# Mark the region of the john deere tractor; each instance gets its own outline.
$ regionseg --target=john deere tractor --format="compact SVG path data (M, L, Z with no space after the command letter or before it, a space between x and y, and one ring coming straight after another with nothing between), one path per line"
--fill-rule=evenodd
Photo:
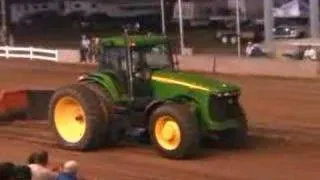
M234 147L244 145L247 137L247 124L245 114L239 102L240 90L237 86L209 78L199 74L188 72L178 71L178 63L174 60L167 37L155 35L130 35L126 30L124 36L103 38L101 41L99 65L97 71L81 75L76 83L57 89L51 98L49 109L49 119L56 135L59 145L67 149L82 151L86 151L104 147L116 145L129 130L135 128L144 129L154 147L160 155L172 159L181 159L194 156L199 152L200 142L204 137L216 137L224 144Z

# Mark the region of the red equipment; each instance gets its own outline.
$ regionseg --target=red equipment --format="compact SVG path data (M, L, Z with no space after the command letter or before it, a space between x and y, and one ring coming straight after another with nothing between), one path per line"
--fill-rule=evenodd
M20 90L8 91L0 90L0 120L26 119L37 120L47 120L47 111L50 98L53 93L53 90Z

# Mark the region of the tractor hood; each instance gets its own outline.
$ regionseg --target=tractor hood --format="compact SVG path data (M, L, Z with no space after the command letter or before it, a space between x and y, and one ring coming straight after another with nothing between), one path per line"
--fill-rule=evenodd
M197 73L189 72L167 71L169 70L159 70L161 71L157 71L153 72L152 76L152 80L155 81L161 82L166 84L170 84L174 85L183 86L187 88L204 91L211 92L215 94L227 92L236 92L240 91L240 88L235 85L214 79Z

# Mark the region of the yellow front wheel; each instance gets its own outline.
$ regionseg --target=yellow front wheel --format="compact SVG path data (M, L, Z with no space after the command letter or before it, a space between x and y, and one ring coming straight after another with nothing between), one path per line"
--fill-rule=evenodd
M169 150L173 150L177 148L181 142L181 133L179 125L173 117L169 116L161 116L156 120L155 125L155 135L158 142L164 149Z
M78 150L84 150L101 147L105 137L103 137L106 128L107 128L103 122L104 113L100 105L99 97L92 91L83 85L77 84L75 85L71 85L57 90L53 95L50 102L49 109L49 121L53 128L58 140L58 144L65 148L69 149Z
M173 104L167 104L160 107L154 111L150 119L149 135L151 135L151 139L154 145L160 154L166 157L176 159L180 159L189 157L194 155L198 152L199 146L199 132L197 123L193 113L189 109L187 105Z

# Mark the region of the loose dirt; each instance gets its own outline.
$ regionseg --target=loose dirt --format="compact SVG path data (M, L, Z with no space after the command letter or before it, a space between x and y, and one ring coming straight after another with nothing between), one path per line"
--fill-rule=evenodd
M245 149L229 151L212 145L204 147L201 157L192 160L172 161L159 157L154 151L151 146L132 143L125 143L115 148L106 148L96 152L84 153L66 151L58 148L46 122L26 121L17 121L10 124L4 124L0 126L0 161L13 161L19 163L23 163L32 151L40 149L47 149L50 153L52 164L56 164L71 159L80 161L82 173L90 179L97 177L104 180L112 179L123 180L135 179L162 180L208 179L223 180L287 180L291 179L300 180L315 180L319 178L320 153L320 80L314 79L303 80L299 79L287 79L245 76L207 75L212 77L238 84L243 90L241 100L247 112L250 123L250 146ZM48 62L26 61L11 59L0 61L0 81L1 89L34 88L42 88L51 89L74 82L81 73L94 70L94 66L56 64Z

